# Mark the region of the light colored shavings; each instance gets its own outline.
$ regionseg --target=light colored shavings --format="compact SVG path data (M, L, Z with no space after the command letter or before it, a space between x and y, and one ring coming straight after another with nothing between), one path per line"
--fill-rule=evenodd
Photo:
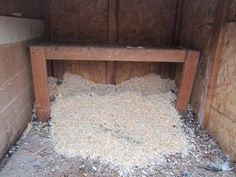
M156 162L164 156L178 153L187 154L192 147L182 128L178 113L173 105L176 96L169 91L172 89L176 90L174 81L166 80L161 79L159 76L152 74L139 78L135 78L124 82L116 86L112 85L103 85L94 83L76 75L66 73L64 77L64 81L62 85L58 86L56 92L58 96L56 100L52 105L52 137L56 152L67 157L73 157L78 156L83 157L98 158L104 162L108 162L126 169L130 169L134 166L146 166L154 161Z

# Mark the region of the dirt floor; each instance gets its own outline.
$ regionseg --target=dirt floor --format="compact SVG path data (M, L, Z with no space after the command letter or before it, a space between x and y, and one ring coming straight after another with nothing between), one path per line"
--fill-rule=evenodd
M165 162L161 164L154 164L146 168L134 167L132 171L128 173L124 173L119 167L115 167L111 164L103 164L98 160L76 158L66 158L63 156L56 153L51 142L50 131L50 124L43 124L33 121L29 126L25 134L17 144L13 146L4 160L0 163L0 177L42 177L49 176L62 177L93 176L181 176L185 177L192 176L227 176L231 177L236 176L236 171L235 164L228 162L226 157L215 142L210 137L207 132L202 130L191 111L181 117L184 124L183 128L187 131L191 128L195 133L196 151L191 153L190 155L184 158L178 154L165 157Z

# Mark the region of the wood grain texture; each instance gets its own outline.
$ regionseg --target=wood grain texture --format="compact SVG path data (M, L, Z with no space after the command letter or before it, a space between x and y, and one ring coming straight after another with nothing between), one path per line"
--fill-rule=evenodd
M78 41L83 44L91 43L98 44L104 43L109 44L109 38L116 44L132 45L139 46L160 46L164 47L172 45L173 34L177 0L151 0L147 1L143 0L136 0L132 1L126 0L60 0L49 0L49 14L51 39L55 41ZM108 71L111 75L105 79L113 78L115 74L109 70L115 68L117 68L110 63L103 68ZM109 12L116 10L117 16L109 16ZM109 6L116 3L117 7L112 10ZM69 72L81 70L86 71L86 68L79 68ZM146 63L142 63L144 68L151 65ZM78 63L76 66L81 67L85 66ZM117 18L117 24L114 23L114 18ZM87 70L87 75L89 75L91 71ZM130 66L126 66L133 72ZM97 80L96 75L93 80ZM99 66L103 66L102 62ZM131 63L124 63L128 65ZM77 62L73 62L74 65ZM119 80L121 79L117 78L115 79Z
M225 28L226 32L223 47L222 56L220 60L216 78L216 83L214 95L210 107L210 114L208 128L211 134L216 140L227 154L230 156L231 160L236 161L236 58L235 54L236 48L236 23L228 23Z
M89 61L87 60L96 61L127 61L160 62L184 62L186 51L185 49L166 49L144 48L135 48L113 47L109 47L87 46L79 46L53 45L45 46L45 52L46 58L50 59L63 60L84 60ZM195 51L187 51L191 53Z
M152 63L134 62L116 62L116 82L117 84L135 77L140 77L151 73L160 74L160 64L158 63Z
M199 53L197 52L191 52L193 53L187 52L183 69L183 73L182 76L177 100L176 107L180 112L186 112L188 107L189 102L191 95L195 77L197 69L197 67L199 59Z
M177 0L151 0L147 1L143 0L119 0L119 8L118 25L119 23L118 32L118 42L123 45L146 46L152 45L153 46L170 46L172 42L172 35L174 27L175 20L176 4Z
M0 10L0 15L7 16L15 16L14 13L18 14L22 17L27 18L40 19L44 19L44 12L43 7L44 9L44 4L46 0L22 0L18 1L14 0L0 0L0 5L1 3Z
M10 44L0 45L0 136L1 134L0 143L0 160L3 158L11 146L11 145L15 143L24 131L28 124L31 120L31 117L34 99L33 92L33 85L32 81L30 59L28 49L30 43L25 41Z
M68 61L64 62L65 66L65 70L66 72L70 72L81 75L83 77L86 79L91 80L97 83L107 84L106 83L106 70L107 62L103 61L71 61L67 62Z
M215 24L212 33L211 40L209 46L209 52L207 58L206 73L205 75L203 95L203 101L200 108L199 115L199 119L201 123L202 123L204 127L207 127L209 121L210 111L210 106L212 102L214 96L216 81L216 77L220 59L222 55L222 51L225 38L225 26L229 13L229 9L231 5L232 0L225 0L223 1L218 1L217 7L216 9Z
M49 0L49 4L51 35L51 39L55 41L78 41L82 43L106 43L108 34L108 0Z
M30 49L31 57L31 61L33 74L33 78L35 95L36 104L38 120L44 122L48 121L50 116L50 109L49 96L48 85L47 74L46 59L44 49L43 47L36 47L38 48L31 47Z

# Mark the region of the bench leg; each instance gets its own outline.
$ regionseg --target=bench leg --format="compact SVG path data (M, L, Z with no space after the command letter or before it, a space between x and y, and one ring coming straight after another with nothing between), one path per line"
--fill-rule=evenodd
M30 51L31 55L31 60L33 76L34 87L36 103L36 109L39 122L40 121L45 122L49 120L50 114L50 108L49 93L48 88L47 71L46 60L45 56L44 49L43 47L31 47Z
M180 85L177 101L176 106L177 110L181 112L186 112L187 110L190 99L193 86L198 64L199 58L199 53L197 52L191 51L187 51L184 65L183 69L182 78Z

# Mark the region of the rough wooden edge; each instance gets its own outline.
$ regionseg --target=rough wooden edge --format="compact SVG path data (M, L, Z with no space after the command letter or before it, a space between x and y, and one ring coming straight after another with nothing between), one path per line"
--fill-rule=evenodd
M203 101L201 104L198 116L200 123L204 126L202 127L207 128L209 122L211 107L212 99L213 101L215 91L217 74L219 65L220 57L221 59L225 35L225 28L224 28L227 21L229 11L232 1L233 0L218 0L214 25L212 32L212 35L210 43L209 48L207 59L207 64L205 78L205 87L203 91Z
M38 120L44 122L48 121L50 116L50 107L49 94L48 87L47 70L46 59L44 49L44 47L31 47L30 50L31 58L32 70L33 76L34 88L36 104L36 108L37 112Z
M189 50L186 54L186 57L183 70L182 77L179 90L176 106L177 110L181 112L186 112L188 107L189 102L191 95L194 82L198 64L200 53L198 52L189 52Z

